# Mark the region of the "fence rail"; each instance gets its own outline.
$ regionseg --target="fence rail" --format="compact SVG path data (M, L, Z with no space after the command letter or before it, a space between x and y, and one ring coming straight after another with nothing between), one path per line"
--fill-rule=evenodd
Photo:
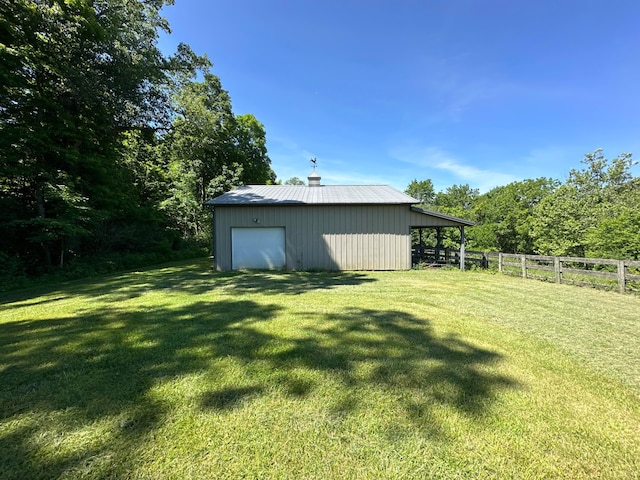
M500 273L564 284L570 284L615 290L622 293L629 292L640 293L640 261L576 257L512 254L497 252L467 251L465 253L465 262L467 266L485 269L496 268ZM442 252L440 264L459 264L460 252L452 249L447 249Z
M615 288L622 293L629 291L639 291L640 273L640 261L605 259L577 257L557 257L498 253L498 270L503 273L520 275L524 278L540 278L557 282L593 286L603 288ZM550 272L554 276L542 274L539 272ZM595 278L605 280L604 282L594 280Z

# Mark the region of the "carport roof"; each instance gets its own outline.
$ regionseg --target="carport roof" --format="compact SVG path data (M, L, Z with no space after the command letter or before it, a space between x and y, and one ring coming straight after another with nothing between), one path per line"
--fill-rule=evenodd
M357 185L353 186L337 185L306 186L302 185L252 185L241 187L223 194L205 203L214 206L223 205L227 206L289 204L325 205L330 204L337 205L362 204L404 204L408 205L417 204L418 200L387 185Z
M425 210L414 206L412 206L411 211L427 216L441 219L455 223L461 226L471 226L475 225L475 222L471 221L461 218L448 215L442 213ZM414 228L420 228L419 227Z

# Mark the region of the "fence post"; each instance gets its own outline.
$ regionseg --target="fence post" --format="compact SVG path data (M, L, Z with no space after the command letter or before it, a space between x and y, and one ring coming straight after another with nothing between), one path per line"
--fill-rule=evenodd
M498 271L501 273L503 273L503 265L504 259L503 254L504 253L500 252L498 254Z
M522 277L526 279L527 277L527 268L526 255L521 255L521 263L522 273Z
M617 266L617 272L618 284L620 293L625 293L626 287L626 271L625 264L624 260L619 260Z
M555 279L556 283L562 283L561 275L561 263L558 257L554 257L554 265Z

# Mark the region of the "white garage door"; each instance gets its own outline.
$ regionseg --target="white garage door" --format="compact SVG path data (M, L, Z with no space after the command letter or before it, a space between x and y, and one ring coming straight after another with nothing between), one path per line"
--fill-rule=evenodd
M236 270L239 269L275 269L284 268L286 264L285 245L285 228L232 228L232 268Z

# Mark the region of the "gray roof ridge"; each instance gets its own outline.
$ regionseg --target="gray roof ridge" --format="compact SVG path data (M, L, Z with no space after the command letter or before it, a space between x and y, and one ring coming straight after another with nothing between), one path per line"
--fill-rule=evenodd
M266 185L248 185L242 186L218 196L206 202L207 205L275 204L388 204L403 204L410 205L418 203L416 199L388 185L326 185L318 186L296 185Z
M243 185L235 188L251 187L252 186L265 187L274 186L279 187L277 186L290 187L305 187L309 188L309 186L305 184L305 185L278 184L277 184L246 184L248 185ZM333 184L328 185L324 184L320 186L339 187L348 187L371 186L380 186L392 188L398 190L387 184L341 184L337 185Z

